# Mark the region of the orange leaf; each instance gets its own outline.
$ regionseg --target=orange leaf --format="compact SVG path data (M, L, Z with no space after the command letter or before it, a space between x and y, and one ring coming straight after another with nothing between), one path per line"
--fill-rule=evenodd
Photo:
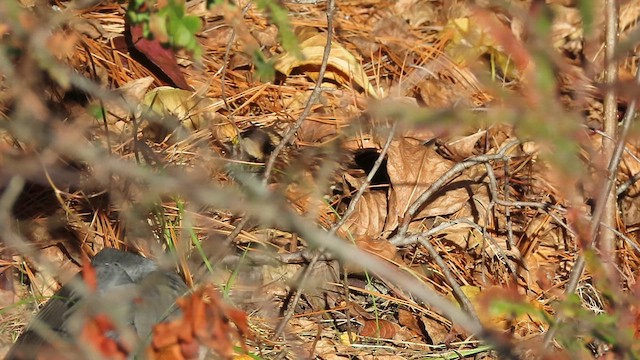
M400 325L405 327L414 333L421 336L424 334L417 319L415 315L411 312L403 309L398 309L398 321Z
M82 254L83 259L82 264L82 276L84 281L86 285L91 291L95 291L97 288L97 280L95 268L92 266L90 261L85 253Z
M394 337L397 332L398 325L387 320L381 319L376 320L369 320L365 321L363 328L361 330L359 335L364 336L373 337L377 337L385 339L390 339Z
M101 354L105 357L111 359L126 359L127 357L128 351L122 347L122 345L111 338L105 336L105 333L115 329L115 327L110 319L105 314L99 314L87 321L84 325L80 336L84 343L89 343Z
M147 351L149 357L155 359L190 359L197 358L200 344L207 346L216 352L223 358L232 358L234 352L232 340L237 340L244 346L244 339L251 334L245 313L225 305L221 300L215 288L209 285L199 289L190 295L182 298L177 301L178 306L182 309L183 316L168 323L157 325L154 329L152 345Z

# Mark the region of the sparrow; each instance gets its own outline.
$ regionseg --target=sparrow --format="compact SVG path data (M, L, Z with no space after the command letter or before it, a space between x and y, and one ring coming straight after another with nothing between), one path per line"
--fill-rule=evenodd
M168 321L180 315L180 310L175 307L176 300L188 291L187 285L177 273L162 269L153 261L135 254L111 248L105 248L92 259L91 264L95 271L96 289L89 289L83 281L83 274L79 273L46 302L9 351L5 359L10 360L35 359L87 359L91 351L98 351L82 343L81 338L87 334L89 319L98 319L98 315L105 315L111 326L100 335L121 345L131 360L144 352L144 348L149 344L154 326L161 322Z

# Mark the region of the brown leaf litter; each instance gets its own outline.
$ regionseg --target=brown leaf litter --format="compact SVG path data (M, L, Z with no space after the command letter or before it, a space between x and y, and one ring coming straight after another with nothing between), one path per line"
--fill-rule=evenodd
M283 196L297 213L327 229L337 223L362 185L374 160L360 165L356 160L358 152L380 153L390 121L405 120L392 141L383 165L339 234L347 241L414 275L416 283L445 295L452 293L452 281L461 286L484 324L518 341L538 338L548 324L530 313L553 311L549 304L560 298L578 249L584 245L585 218L603 172L599 152L603 86L598 84L602 63L602 11L596 11L594 32L585 35L579 9L570 2L551 2L550 33L541 35L535 31L535 21L546 15L535 2L514 1L510 9L446 2L368 0L337 2L327 74L317 79L327 37L326 2L283 2L298 35L303 60L281 48L276 27L265 13L243 1L207 9L201 0L188 2L189 12L200 17L205 26L198 36L204 55L199 64L181 52L163 48L158 40L140 39L140 31L124 22L125 7L114 1L104 1L84 9L68 9L69 1L52 2L74 15L68 26L47 33L44 49L85 77L114 91L104 98L92 98L86 106L74 101L68 80L60 88L34 80L36 60L14 64L25 90L0 99L2 119L16 108L32 110L33 118L45 119L52 114L70 114L61 121L48 123L48 142L18 138L3 128L0 134L0 166L54 191L49 199L36 194L19 203L27 210L42 202L62 210L22 214L16 226L49 258L58 260L103 246L128 242L151 252L164 245L181 250L180 259L200 260L197 241L227 246L216 254L216 286L234 289L235 272L243 266L256 267L251 299L242 304L244 312L224 304L213 287L200 288L179 302L185 317L157 327L149 356L160 359L193 359L200 343L215 349L221 357L233 357L236 344L269 356L302 356L379 358L473 349L468 335L407 292L383 281L351 259L338 272L336 262L323 262L314 269L283 339L267 340L297 289L302 264L264 265L263 257L310 259L307 240L251 218L236 239L225 239L247 215L238 209L261 195L241 193L261 178L264 165L284 134L305 109L317 80L324 88L293 140L280 154L266 191ZM634 286L639 261L634 240L640 228L637 181L639 148L634 134L629 140L618 174L620 212L616 228L627 240L618 241L619 275L628 288ZM411 219L404 219L408 208L444 174L470 158L495 153L514 138L523 141L503 160L477 163L461 171L426 200ZM29 259L2 266L19 270L33 287L56 286L56 278ZM406 220L410 235L423 236L436 250L451 274L450 278L423 244L408 240L399 247L387 241ZM96 318L86 333L107 356L121 352L103 336L109 319ZM262 83L256 76L251 54L258 49L274 64L277 75L273 83ZM640 15L638 0L620 5L621 37L630 36ZM570 173L556 134L571 138L561 145L579 148L583 174ZM492 299L508 299L532 311L526 315L489 314ZM200 203L209 184L238 197L211 207ZM35 13L25 7L20 27L28 34L46 28ZM181 193L164 191L164 175L186 181ZM85 151L90 143L101 144L112 157L89 158ZM634 55L620 61L623 78L637 69ZM546 60L555 83L547 87L538 80ZM620 109L626 107L636 87L621 86ZM115 159L127 165L127 172L114 172L107 166ZM0 22L0 36L9 38L15 25ZM29 56L27 37L11 44ZM134 53L136 49L159 66L160 72ZM359 335L355 344L343 340L345 332ZM249 318L260 336L250 340ZM142 177L143 170L155 171L154 177ZM64 236L51 230L57 227L69 232ZM575 132L567 123L578 119ZM33 235L36 227L49 234ZM180 264L185 274L197 273ZM129 31L134 44L126 42Z

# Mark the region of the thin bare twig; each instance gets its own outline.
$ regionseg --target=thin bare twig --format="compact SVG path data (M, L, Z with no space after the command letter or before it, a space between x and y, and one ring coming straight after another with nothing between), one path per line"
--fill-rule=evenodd
M479 155L468 159L455 165L437 180L423 193L416 199L404 214L402 223L398 228L398 234L394 237L404 237L408 231L409 225L413 218L416 214L432 196L451 180L456 177L465 170L474 166L492 161L504 159L507 157L505 152L520 143L517 141L511 141L504 146L498 153L489 155Z
M511 248L512 249L516 247L515 241L513 239L513 231L512 222L511 211L509 207L505 207L505 215L507 222L506 221L507 231L507 235L508 243ZM505 177L505 181L503 190L503 194L505 201L509 201L509 180L510 176L509 165L508 161L505 161L504 166Z
M598 199L605 199L611 191L615 182L615 176L625 148L625 141L631 124L635 116L637 103L637 99L633 98L630 102L618 134L616 146L607 170L607 180L604 185ZM592 242L595 240L599 226L601 222L602 215L605 209L605 202L600 200L596 205L591 221L590 233L592 237ZM581 276L584 269L584 257L581 255L582 261L578 260L572 272L572 276L565 292L567 294L575 292L578 280ZM636 71L635 83L640 87L640 70ZM577 275L573 274L580 273Z
M306 118L309 114L313 105L317 100L322 90L322 84L327 67L330 54L334 31L333 18L335 11L335 0L329 0L327 3L326 17L327 15L327 39L320 68L315 86L307 102L305 107L295 123L287 132L283 137L281 142L277 145L266 163L263 182L265 185L267 184L277 158L282 151L292 140Z
M485 167L489 181L489 187L491 195L491 203L487 212L494 208L497 203L498 198L497 181L493 168L490 163L485 163ZM505 215L507 222L506 224L507 228L507 250L512 251L517 247L513 239L513 234L511 224L510 207L505 207ZM493 245L496 246L497 250L496 254L504 257L504 263L510 270L513 276L518 277L512 265L508 262L508 258L501 247L497 243ZM508 198L508 161L504 160L505 178L504 194L505 198ZM494 242L496 241L491 239L486 232L486 226L482 226L483 239L487 238Z
M590 224L590 234L592 245L596 240L597 236L603 214L606 210L606 201L613 188L618 167L622 157L626 144L625 143L630 126L636 114L637 99L635 97L631 99L618 134L616 145L607 169L607 178L602 187L601 191L598 195L596 205ZM585 255L581 252L571 272L564 294L567 295L575 293L578 286L579 281L583 274L586 263ZM544 343L546 347L553 339L557 330L558 326L564 319L560 318L549 330L545 336ZM640 87L640 69L636 69L635 83ZM615 9L615 4L608 3L615 0L608 0L606 7L613 6ZM610 229L615 227L615 222L613 226L606 224ZM612 16L607 16L608 21L617 14ZM612 9L607 10L612 12Z
M610 136L612 140L602 137L602 158L606 161L612 159L616 146L615 141L618 125L618 110L615 86L618 76L618 65L615 57L618 35L618 5L617 0L605 0L606 19L605 32L605 82L608 86L604 96L604 132ZM595 231L599 232L598 240L604 267L609 276L614 276L615 248L615 234L605 228ZM610 186L609 191L597 200L604 202L602 221L610 227L615 227L616 219L616 195L614 186ZM615 183L617 166L615 170L605 181ZM625 139L618 139L624 144Z
M277 158L280 153L288 144L293 138L310 112L312 106L315 102L321 91L321 86L327 66L331 50L331 45L333 37L333 18L335 10L335 0L329 0L327 6L326 14L327 20L327 39L319 72L318 79L303 111L295 123L284 136L282 140L276 147L272 153L266 165L263 181L263 185L267 184ZM273 339L279 338L282 334L286 326L295 313L295 309L302 295L306 280L320 258L325 251L321 248L316 253L304 270L299 279L296 292L283 318L279 323L274 332Z
M473 305L469 299L464 293L444 260L439 254L438 252L427 238L422 237L417 241L427 249L430 255L435 261L440 268L444 277L452 288L452 291L455 296L462 305L467 313L479 322L479 319Z
M386 141L380 153L367 177L352 200L348 208L340 220L332 228L328 233L333 236L345 222L348 217L355 211L357 204L373 179L385 158L394 136L397 126L397 122L393 124ZM294 314L295 308L300 299L307 278L311 270L325 253L324 249L320 248L315 254L311 260L300 278L297 290L287 312L276 329L274 337L276 338L280 336L286 325Z

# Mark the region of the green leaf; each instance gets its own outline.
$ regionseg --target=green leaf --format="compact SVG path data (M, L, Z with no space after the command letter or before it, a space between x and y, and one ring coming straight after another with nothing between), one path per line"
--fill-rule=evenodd
M174 0L171 0L166 7L173 11L174 14L179 18L183 18L185 15L185 8L183 4L176 3Z
M92 116L98 120L102 121L106 116L106 113L104 107L99 104L91 104L87 109L89 113Z
M137 9L138 9L143 5L145 4L146 0L134 0L130 1L130 8Z
M182 23L178 23L176 26L176 30L173 34L174 46L181 47L189 49L190 46L193 47L193 35L186 26Z
M272 82L275 78L275 69L273 61L267 60L262 52L257 48L252 55L254 63L256 67L256 73L260 81L267 82Z
M271 21L278 27L280 40L281 40L283 48L288 52L294 55L298 58L302 58L302 53L299 46L298 40L293 31L293 27L290 22L288 16L288 10L280 5L275 0L258 0L257 3L258 8L264 10L268 11Z
M589 36L593 32L594 28L594 17L595 19L594 12L595 8L596 10L595 2L591 0L577 0L577 6L579 11L582 18L583 27L585 36Z
M187 16L183 18L182 22L193 35L197 34L200 30L202 26L202 22L200 18L196 16Z
M180 31L182 26L181 21L176 15L174 12L168 12L167 15L167 31L173 45L175 45L175 38Z
M144 38L150 38L156 36L173 47L178 48L182 48L192 53L196 60L200 57L202 51L195 35L202 29L202 21L198 16L186 15L185 5L181 2L171 0L163 7L153 12L147 11L143 12L135 11L148 0L132 0L127 13L132 23L142 24Z

